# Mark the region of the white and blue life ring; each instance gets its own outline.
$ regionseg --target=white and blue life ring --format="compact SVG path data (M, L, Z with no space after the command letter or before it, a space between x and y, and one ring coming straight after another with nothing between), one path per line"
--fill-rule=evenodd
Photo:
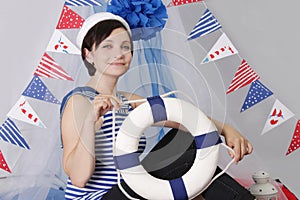
M181 200L193 198L209 184L215 172L217 166L219 154L219 145L222 141L214 124L205 114L192 104L182 100L174 98L163 98L156 96L147 98L147 102L142 104L132 111L124 121L116 138L115 155L114 159L117 167L126 183L138 194L144 198L153 200L158 199L170 199ZM195 159L192 166L182 177L171 180L165 180L154 177L147 172L141 164L139 158L138 149L139 141L145 129L157 122L166 120L173 121L182 124L192 135L196 144L197 150Z

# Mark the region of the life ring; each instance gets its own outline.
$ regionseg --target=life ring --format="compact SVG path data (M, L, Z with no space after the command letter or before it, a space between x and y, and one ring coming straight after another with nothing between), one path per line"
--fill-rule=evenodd
M190 103L176 98L163 98L156 96L147 98L148 101L140 105L130 113L124 121L120 128L116 139L115 154L114 160L117 167L126 183L138 194L144 198L153 200L158 199L175 199L177 200L193 198L208 185L214 174L216 169L219 155L219 146L218 144L222 142L215 126L202 111ZM157 122L165 120L178 122L188 129L194 138L197 148L195 160L192 166L182 177L171 180L163 180L150 175L141 164L137 152L140 138L145 129Z

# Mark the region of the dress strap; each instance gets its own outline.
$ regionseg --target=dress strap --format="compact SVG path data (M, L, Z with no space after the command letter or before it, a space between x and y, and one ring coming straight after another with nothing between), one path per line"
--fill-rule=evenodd
M63 99L61 105L60 110L60 114L61 116L63 111L64 111L66 104L70 97L76 94L79 94L89 98L89 100L93 101L91 100L95 99L93 98L99 94L96 90L90 87L85 86L83 87L77 87L69 92Z

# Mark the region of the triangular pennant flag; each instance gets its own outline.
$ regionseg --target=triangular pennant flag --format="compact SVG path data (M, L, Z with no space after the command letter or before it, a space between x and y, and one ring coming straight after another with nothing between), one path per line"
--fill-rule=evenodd
M169 5L168 7L174 6L178 6L186 4L194 3L204 1L202 0L172 0L172 1Z
M291 141L287 152L286 151L286 155L287 155L298 149L300 146L300 121L299 119L295 128L293 136Z
M34 75L42 77L52 78L56 79L67 80L73 81L73 80L50 56L46 53L45 52L39 64L34 73Z
M21 134L19 130L13 121L9 118L1 125L0 130L0 139L4 141L15 145L23 148L30 149L29 145L27 143Z
M101 6L103 5L99 2L95 0L66 0L65 3L65 5L70 6Z
M257 80L253 82L252 82L249 90L243 105L240 112L242 112L260 102L267 98L273 94L273 92L271 91L266 87L258 80Z
M79 49L66 37L63 33L56 29L53 34L48 45L46 49L46 51L51 52L63 53L68 54L76 54L80 55L81 53Z
M25 90L22 95L30 97L44 101L56 104L60 104L60 103L53 95L48 89L38 76L34 76L30 83Z
M233 55L238 53L238 52L233 45L224 32L219 38L215 44L208 53L207 55L203 60L201 64L208 63L208 62L213 61L226 57Z
M79 15L75 12L65 5L64 5L60 18L57 25L56 29L76 29L81 28L82 25L85 20Z
M289 119L295 115L285 106L278 100L276 100L270 113L268 119L267 119L263 130L261 134L263 134L276 127Z
M10 173L11 173L11 172L5 160L1 150L0 151L0 168Z
M18 101L9 112L7 115L9 117L37 126L44 128L46 128L46 127L43 123L30 105L22 95Z
M227 94L234 91L239 89L259 79L260 78L258 74L249 66L247 62L243 59L241 64L238 69L226 93Z
M202 16L199 21L191 32L188 37L188 40L195 39L195 38L203 36L213 32L221 28L223 28L222 27L217 20L207 8L206 10Z

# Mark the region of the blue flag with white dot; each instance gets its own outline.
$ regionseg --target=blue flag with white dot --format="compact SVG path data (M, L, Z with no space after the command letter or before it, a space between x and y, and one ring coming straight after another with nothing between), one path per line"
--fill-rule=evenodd
M34 76L33 78L25 90L22 95L26 96L40 100L56 104L60 104L60 103L48 89L46 86L38 76Z
M243 105L240 112L242 112L260 102L272 95L273 95L273 92L271 91L263 85L260 81L256 80L257 81L252 82L249 90Z

